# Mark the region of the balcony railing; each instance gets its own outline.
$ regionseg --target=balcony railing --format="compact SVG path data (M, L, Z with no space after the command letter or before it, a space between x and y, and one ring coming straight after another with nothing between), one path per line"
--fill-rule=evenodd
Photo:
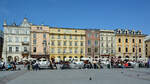
M29 42L22 42L22 45L29 45Z

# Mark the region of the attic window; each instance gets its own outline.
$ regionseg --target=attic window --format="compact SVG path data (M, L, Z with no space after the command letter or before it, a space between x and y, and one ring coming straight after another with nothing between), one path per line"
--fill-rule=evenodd
M134 30L133 32L132 30L132 34L135 34Z
M120 34L121 32L119 29L118 33Z

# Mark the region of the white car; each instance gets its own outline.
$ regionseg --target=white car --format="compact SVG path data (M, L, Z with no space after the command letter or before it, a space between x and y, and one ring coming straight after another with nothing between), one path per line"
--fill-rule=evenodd
M51 68L49 67L50 63L50 62L44 58L41 58L38 63L39 64L39 68Z

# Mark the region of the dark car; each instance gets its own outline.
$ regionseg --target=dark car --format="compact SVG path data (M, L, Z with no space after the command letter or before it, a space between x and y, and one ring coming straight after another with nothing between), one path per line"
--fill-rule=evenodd
M69 62L64 62L61 68L62 69L71 69L70 64L69 66Z

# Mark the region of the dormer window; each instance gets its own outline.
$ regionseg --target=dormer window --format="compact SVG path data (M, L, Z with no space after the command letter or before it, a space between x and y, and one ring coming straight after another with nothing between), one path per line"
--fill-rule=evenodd
M121 31L121 30L119 30L118 32L120 35Z

